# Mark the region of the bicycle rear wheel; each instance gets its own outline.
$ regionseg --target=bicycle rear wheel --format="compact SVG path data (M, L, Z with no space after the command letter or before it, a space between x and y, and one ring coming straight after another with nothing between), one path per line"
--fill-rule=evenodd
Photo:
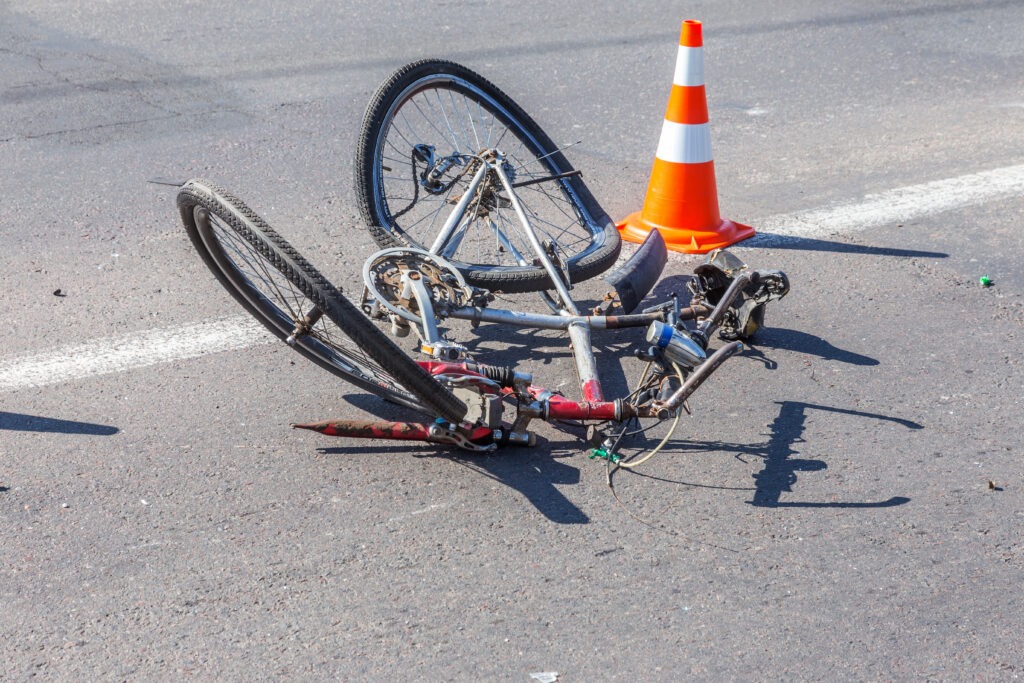
M448 61L424 60L401 67L375 92L364 115L356 155L356 184L362 216L379 246L429 249L458 199L465 193L475 169L473 158L487 150L498 149L505 155L504 167L542 241L550 242L573 282L583 281L608 269L617 259L621 244L617 229L550 138L514 101L486 79L465 67ZM529 292L552 287L546 270L535 264L535 256L504 190L492 179L467 207L456 253L440 252L460 270L470 285L507 292Z
M188 235L210 270L237 301L278 337L287 341L302 354L329 371L366 390L398 404L457 423L465 416L466 406L393 343L272 228L237 198L205 181L191 180L180 189L177 202Z

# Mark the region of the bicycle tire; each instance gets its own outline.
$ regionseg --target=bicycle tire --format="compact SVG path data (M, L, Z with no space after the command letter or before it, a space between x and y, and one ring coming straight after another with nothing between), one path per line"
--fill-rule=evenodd
M308 359L355 385L395 403L457 423L466 415L466 405L410 358L354 306L293 247L239 199L205 180L191 180L180 188L176 201L188 236L210 270L239 303L280 339L286 340L295 329L297 320L316 306L324 315L310 327L309 333L297 337L292 346Z
M451 153L467 150L474 154L500 141L518 181L545 178L549 180L526 186L519 193L541 238L560 242L571 283L586 280L608 270L618 258L622 242L613 221L598 204L579 175L550 179L574 171L564 155L527 113L500 89L474 71L450 61L426 59L399 68L376 90L365 111L357 146L355 177L361 215L374 239L381 248L406 247L429 249L452 204L468 183L470 173L450 178L443 192L426 192L421 185L414 147L421 144ZM485 216L475 215L462 245L475 254L472 262L444 253L471 285L509 293L537 291L553 287L548 273L537 264L523 234L514 248L527 257L528 265L511 264L511 251L486 246L499 240L489 234L485 219L497 213L500 221L518 225L511 207L487 206ZM489 261L476 260L489 254Z

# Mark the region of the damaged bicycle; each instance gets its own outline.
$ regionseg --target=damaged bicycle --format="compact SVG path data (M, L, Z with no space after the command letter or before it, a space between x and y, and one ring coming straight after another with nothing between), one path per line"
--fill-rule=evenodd
M299 353L355 386L411 411L409 421L338 419L293 425L331 436L420 441L484 453L506 446L535 446L534 420L592 425L588 441L592 455L625 465L619 447L641 424L670 422L669 439L694 392L764 324L765 305L788 294L789 280L781 270L752 270L728 250L713 251L688 280L686 305L677 297L639 308L660 279L667 260L666 244L656 229L620 266L620 235L563 152L510 97L477 73L450 61L424 60L401 67L379 87L366 109L357 145L355 181L362 218L379 249L364 262L362 292L350 298L235 195L206 180L193 179L181 185L176 200L186 232L207 266L238 303ZM448 320L562 332L569 343L579 385L573 398L546 386L541 377L519 367L476 361L470 341L456 338L446 326ZM606 396L591 339L592 330L631 331L640 344L632 356L644 366L636 386L621 396ZM574 285L602 274L610 292L589 311L571 297ZM498 307L499 298L539 295L545 313ZM415 340L419 355L414 359L394 339ZM715 335L725 343L711 349Z

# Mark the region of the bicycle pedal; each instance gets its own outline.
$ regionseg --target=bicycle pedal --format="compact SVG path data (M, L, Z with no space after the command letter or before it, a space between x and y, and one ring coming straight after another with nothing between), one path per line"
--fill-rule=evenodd
M466 359L468 355L468 350L465 346L452 342L440 340L434 341L422 341L420 347L420 351L426 355L441 361L453 362Z

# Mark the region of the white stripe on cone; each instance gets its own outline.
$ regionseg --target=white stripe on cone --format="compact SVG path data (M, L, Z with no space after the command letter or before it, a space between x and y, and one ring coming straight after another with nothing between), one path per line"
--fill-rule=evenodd
M664 120L656 156L663 161L678 163L704 163L712 160L710 124L682 124Z
M673 84L680 86L700 86L705 84L703 72L703 47L690 47L679 45Z

